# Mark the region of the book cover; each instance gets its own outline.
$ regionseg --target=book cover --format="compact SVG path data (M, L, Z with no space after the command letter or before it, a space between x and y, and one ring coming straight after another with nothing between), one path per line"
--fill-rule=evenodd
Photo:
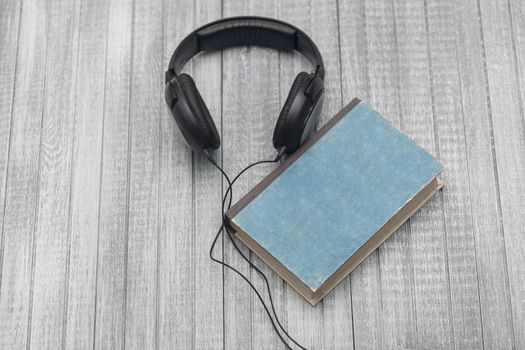
M442 185L436 177L442 172L443 166L431 155L394 127L378 113L355 98L349 105L333 118L317 133L229 210L226 214L229 224L236 232L237 237L279 274L312 304L316 303L333 288L437 191Z

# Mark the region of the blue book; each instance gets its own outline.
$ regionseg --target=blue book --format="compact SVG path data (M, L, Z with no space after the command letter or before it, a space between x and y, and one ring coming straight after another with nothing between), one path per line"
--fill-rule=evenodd
M238 238L286 281L314 306L444 185L438 178L444 167L431 155L394 127L378 113L355 98L351 103L329 121L299 149L232 207L226 214L227 220Z

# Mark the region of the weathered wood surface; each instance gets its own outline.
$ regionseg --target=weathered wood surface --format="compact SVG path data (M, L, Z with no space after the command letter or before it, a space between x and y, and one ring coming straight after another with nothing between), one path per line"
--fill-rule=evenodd
M220 219L220 201L227 184L207 161L186 149L163 102L163 72L178 41L197 26L221 17L248 14L281 18L303 28L318 43L327 67L326 96L323 123L354 96L362 98L445 163L445 188L314 308L309 305L254 255L251 260L268 274L280 319L294 337L311 349L380 349L387 348L500 349L525 348L525 113L525 5L519 0L287 1L228 0L216 1L1 0L0 11L0 349L112 348L219 349L283 349L255 296L237 276L208 260L208 250ZM271 138L276 119L296 73L310 68L300 55L250 47L197 56L185 69L194 78L217 124L223 147L215 156L232 175L250 162L273 156ZM215 251L243 271L261 288L262 280L246 266L227 241ZM245 175L234 189L238 199L273 168L264 164Z

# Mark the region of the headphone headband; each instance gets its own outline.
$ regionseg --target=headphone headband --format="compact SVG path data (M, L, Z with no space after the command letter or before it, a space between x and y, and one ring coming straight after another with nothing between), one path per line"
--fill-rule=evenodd
M315 73L324 80L324 66L320 52L310 37L301 30L290 24L270 18L246 16L221 19L207 24L193 31L178 45L170 61L166 77L166 83L174 76L180 74L185 64L193 57L200 52L207 51L219 50L231 47L253 45L273 48L287 51L296 50L308 59L315 66Z
M300 72L295 78L287 98L279 115L273 135L273 145L279 152L292 153L314 132L319 119L323 101L324 83L323 79L325 72L320 52L310 38L301 30L287 23L272 19L259 17L234 17L219 20L205 25L195 30L182 40L174 52L165 75L165 99L187 143L195 152L220 148L220 138L210 113L192 77L181 72L185 64L194 56L203 51L221 50L229 47L254 45L289 51L296 50L308 59L314 66L314 73Z

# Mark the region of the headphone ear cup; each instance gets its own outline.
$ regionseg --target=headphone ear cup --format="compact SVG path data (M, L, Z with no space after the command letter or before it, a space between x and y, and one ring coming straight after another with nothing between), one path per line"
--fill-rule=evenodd
M277 149L286 146L291 143L299 143L298 139L297 141L288 139L296 134L300 137L302 133L298 133L294 130L295 122L290 120L291 119L289 115L293 103L300 92L304 91L311 79L311 75L305 72L301 72L296 77L293 83L287 98L279 115L273 135L273 146Z
M186 102L197 123L199 129L196 135L204 135L199 139L202 148L210 147L216 150L220 145L220 138L215 125L208 109L198 90L192 77L184 73L177 76L177 81L184 96Z

